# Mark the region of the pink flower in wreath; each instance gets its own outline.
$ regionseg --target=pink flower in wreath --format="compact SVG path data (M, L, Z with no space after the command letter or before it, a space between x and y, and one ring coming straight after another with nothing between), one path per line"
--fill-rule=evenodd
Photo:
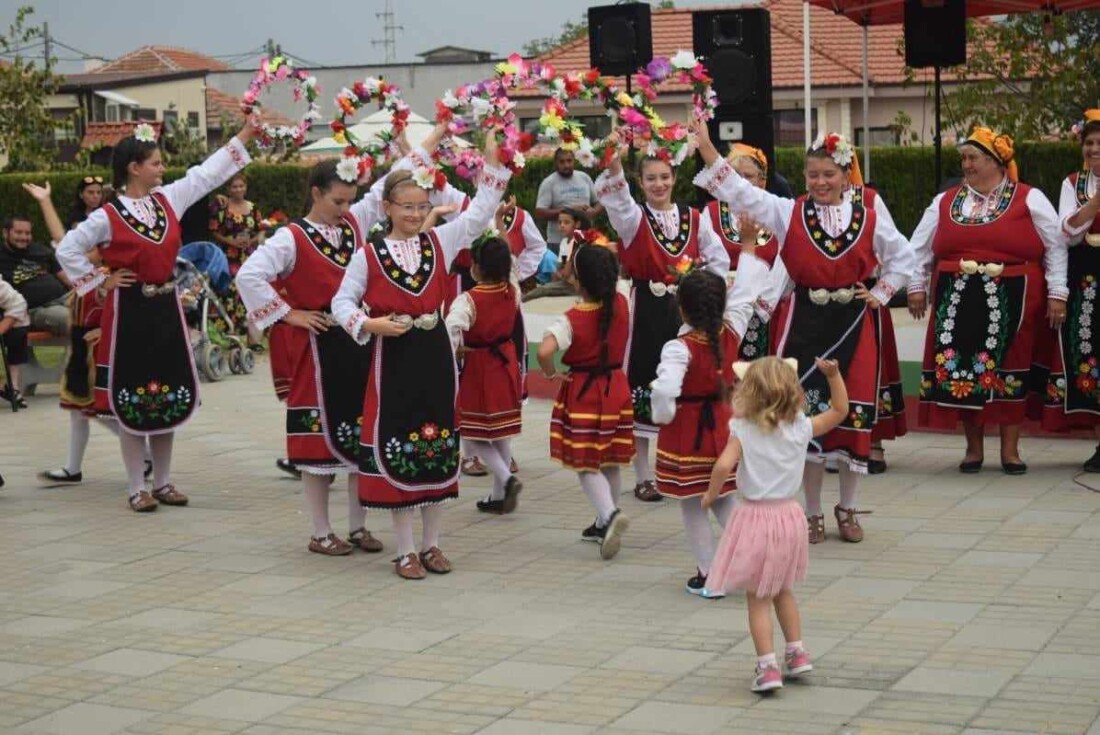
M421 434L424 439L430 441L434 439L438 436L438 427L433 423L426 423L421 428Z

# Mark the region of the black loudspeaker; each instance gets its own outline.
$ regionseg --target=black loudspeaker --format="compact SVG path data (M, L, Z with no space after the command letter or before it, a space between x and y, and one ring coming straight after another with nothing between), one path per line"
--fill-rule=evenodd
M770 16L766 9L755 9L716 11L697 11L693 13L693 45L696 55L703 57L704 63L714 80L714 88L723 107L735 106L740 114L772 114L772 78L771 67Z
M739 142L753 146L762 150L769 161L769 182L775 170L774 135L774 117L770 114L744 113L736 105L723 105L718 108L715 118L708 125L711 137L721 152L726 153L732 143ZM732 130L733 136L723 135L723 129Z
M613 76L632 74L652 61L652 38L650 6L646 3L635 2L615 5L592 7L587 10L591 66L599 69L603 74Z
M948 67L964 64L966 60L966 9L965 0L906 0L904 10L905 59L907 66L915 68L928 67Z

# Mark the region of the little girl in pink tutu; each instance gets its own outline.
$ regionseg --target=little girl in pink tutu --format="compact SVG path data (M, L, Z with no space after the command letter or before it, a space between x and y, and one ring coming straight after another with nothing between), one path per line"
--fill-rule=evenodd
M759 658L751 688L756 693L782 688L783 680L774 650L771 610L773 604L786 640L785 663L790 677L812 671L812 661L802 645L800 615L792 590L795 582L804 580L808 561L808 531L805 516L795 497L801 485L806 452L813 438L824 434L840 424L848 412L847 392L836 361L817 359L810 371L819 370L827 379L832 401L829 409L810 418L803 413L805 401L795 360L764 357L750 363L736 363L733 370L740 380L735 391L729 439L715 465L702 505L707 509L714 503L735 466L738 491L742 497L724 530L712 564L703 596L717 597L737 588L746 592L750 631Z

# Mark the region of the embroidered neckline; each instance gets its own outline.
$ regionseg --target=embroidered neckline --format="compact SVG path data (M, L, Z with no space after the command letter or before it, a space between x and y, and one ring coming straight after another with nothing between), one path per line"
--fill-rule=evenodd
M742 241L739 229L733 226L733 216L731 211L727 202L721 201L719 204L719 222L721 230L721 234L729 241L736 244L741 244ZM756 241L757 246L764 246L769 242L773 235L764 228L760 228Z
M677 232L677 236L673 239L668 238L656 217L647 205L643 205L642 207L652 235L662 249L668 254L674 257L681 255L685 249L690 238L691 226L690 210L686 206L676 205L680 222Z
M841 257L854 245L860 234L864 223L865 209L861 190L857 197L854 188L851 201L852 212L851 219L846 229L835 238L828 235L821 224L816 207L810 197L805 197L803 201L803 224L815 247L828 258L835 259Z
M110 203L126 225L142 238L159 244L163 241L167 233L167 213L156 196L149 197L153 204L157 222L151 227L141 222L119 199Z
M433 244L428 236L422 233L418 237L419 245L421 249L421 264L415 273L408 273L399 266L391 252L390 247L385 238L379 237L371 241L372 247L383 274L391 283L402 290L415 296L420 296L431 279L435 269L435 250Z
M487 293L497 293L505 291L509 287L508 283L503 282L496 284L476 284L472 290Z
M341 236L339 245L333 245L318 228L303 218L297 222L313 247L324 258L344 270L350 261L355 249L355 231L347 221L342 221L339 226Z
M987 213L980 217L971 217L963 214L963 204L967 197L969 189L965 184L959 187L950 205L950 218L956 223L962 225L982 225L994 222L1006 213L1017 189L1017 183L1007 178L1004 181L1004 187L997 199L996 206L992 212Z

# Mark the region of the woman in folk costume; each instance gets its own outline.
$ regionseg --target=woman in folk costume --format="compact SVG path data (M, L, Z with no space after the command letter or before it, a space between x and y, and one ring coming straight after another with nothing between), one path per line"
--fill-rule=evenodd
M1062 183L1058 214L1069 245L1067 286L1069 290L1066 321L1051 341L1050 375L1045 387L1045 403L1042 413L1042 426L1048 430L1092 429L1100 437L1100 357L1095 346L1100 340L1100 314L1095 313L1097 290L1100 286L1100 109L1085 110L1084 118L1074 129L1078 132L1084 160L1082 168L1068 176ZM1085 462L1084 471L1100 473L1100 445L1094 455ZM1045 386L1032 386L1041 391Z
M313 525L308 551L331 556L348 555L357 547L371 553L381 552L382 546L365 527L365 512L358 499L355 471L358 465L361 410L371 351L352 340L331 318L330 305L354 253L362 249L364 227L370 215L364 204L352 205L357 189L358 174L329 159L314 166L309 175L309 213L277 231L241 265L236 277L237 290L248 311L248 320L258 331L277 324L283 324L277 351L273 343L273 359L286 360L291 376L286 401L286 429L288 460L302 475L306 503ZM328 501L329 486L337 474L348 474L349 535L345 541L334 533L329 522ZM375 329L385 329L390 325L377 318Z
M854 153L846 138L835 133L820 137L807 152L805 172L808 194L796 200L781 199L747 183L718 155L704 126L696 126L701 152L708 167L696 177L696 183L777 234L781 253L768 279L765 310L773 308L790 283L795 290L775 314L776 356L796 358L811 417L829 408L829 386L813 359L837 360L848 387L850 406L847 420L809 447L804 476L810 542L819 544L825 538L821 498L825 458L837 457L840 474L840 502L833 508L839 532L844 541L857 542L863 539L857 496L860 475L866 473L876 415L880 357L880 310L907 281L914 262L910 244L897 230L878 220L875 210L844 194ZM865 285L880 266L882 274L871 289Z
M420 231L432 207L428 193L409 178L390 176L383 191L383 206L392 228L387 236L377 235L353 256L331 307L338 323L361 345L376 337L363 407L358 494L365 507L392 510L398 550L394 571L405 579L423 579L428 571L443 574L452 568L439 547L443 502L457 497L459 461L456 413L457 377L453 350L441 313L448 296L448 269L458 251L468 246L490 223L511 174L499 166L494 133L486 141L486 160L476 195L469 207L450 223ZM424 527L419 556L413 541L413 508L420 508Z
M505 515L514 512L522 485L511 468L511 437L521 434L522 387L512 334L519 306L518 289L511 283L512 257L508 243L489 233L475 241L472 247L475 286L459 295L452 304L445 321L453 346L462 359L458 405L461 417L461 436L465 446L487 464L494 477L490 496L477 502L478 511Z
M251 120L234 139L176 182L161 186L165 168L153 128L144 123L114 148L112 164L117 196L65 235L57 249L57 257L80 296L100 288L108 277L89 260L88 252L98 249L104 265L112 271L127 270L132 273L107 295L102 318L102 334L96 353L95 411L119 420L122 455L129 479L129 505L136 513L154 511L158 504L186 505L189 499L169 482L174 431L190 418L198 404L198 384L187 330L172 274L180 244L179 215L250 162L245 145L258 131ZM149 439L153 465L153 493L144 490L144 437Z
M650 439L656 437L659 429L652 418L650 393L664 343L677 337L681 322L675 295L675 284L678 277L677 264L701 260L705 268L725 278L729 270L729 257L709 218L692 208L674 203L675 170L671 163L655 157L642 157L636 172L646 201L641 206L632 198L620 157L616 156L596 181L596 193L621 241L619 256L625 275L633 281L631 293L631 332L626 369L632 392L637 450L633 461L636 482L634 493L638 499L649 502L663 499L654 484L654 471L649 458ZM618 132L611 135L611 144L617 144Z
M715 199L707 204L706 212L730 259L730 277L733 277L739 266L739 258L745 242L752 242L755 246L755 256L771 266L778 254L779 246L774 234L761 227L743 214L731 211L728 203ZM760 149L741 143L733 143L726 159L742 178L763 189L767 181L767 157ZM747 361L768 354L770 343L767 319L754 313L743 335L737 357Z
M1018 181L1012 139L979 126L959 146L964 182L934 197L912 236L917 262L908 291L909 310L918 320L931 308L921 376L919 423L925 427L953 431L961 421L966 435L966 454L958 469L964 473L980 472L984 459L984 429L987 424L1000 425L1002 471L1017 476L1028 469L1019 456L1019 442L1037 336L1044 320L1059 329L1066 316L1067 247L1056 211L1042 192Z

